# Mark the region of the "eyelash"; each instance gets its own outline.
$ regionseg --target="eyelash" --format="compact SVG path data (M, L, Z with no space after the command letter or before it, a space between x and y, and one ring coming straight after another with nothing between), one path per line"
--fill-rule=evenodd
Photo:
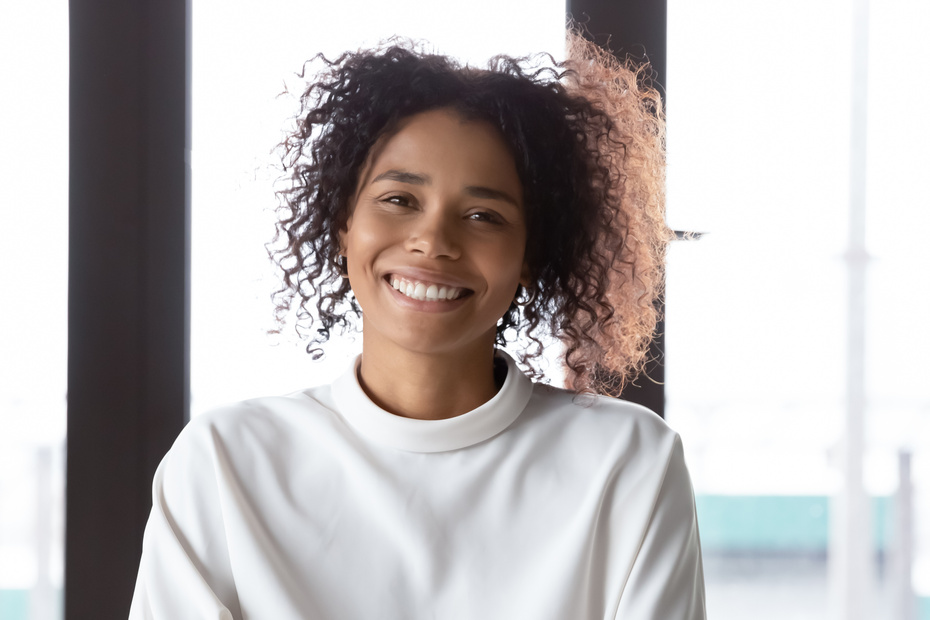
M468 214L466 217L467 220L490 224L503 224L502 218L494 212L486 211L478 211ZM406 208L411 206L412 202L411 197L401 194L395 194L386 196L380 200L383 202L400 207Z
M479 212L472 213L467 216L467 219L484 223L494 224L498 224L502 223L501 218L492 212L481 211ZM474 217L476 216L481 216L478 218Z
M388 203L396 205L405 207L410 205L410 200L408 196L402 195L390 195L383 198L382 201Z

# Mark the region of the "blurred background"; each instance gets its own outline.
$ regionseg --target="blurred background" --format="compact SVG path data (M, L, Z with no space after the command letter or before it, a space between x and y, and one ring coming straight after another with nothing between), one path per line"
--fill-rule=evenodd
M930 38L930 3L917 0L788 0L780 3L728 0L667 0L668 223L677 230L706 233L698 240L675 242L669 252L666 335L666 419L682 435L696 493L705 563L709 617L719 620L746 618L930 620L930 281L929 200L923 175L930 169ZM226 402L329 382L357 350L351 338L330 346L325 363L312 363L292 330L270 337L274 273L263 248L274 232L275 146L287 128L302 81L296 75L305 59L370 45L393 33L427 41L437 50L479 66L493 54L563 53L564 0L476 0L457 9L421 0L338 4L280 0L235 6L216 0L196 0L193 5L192 118L191 415ZM49 620L62 617L66 415L68 236L68 2L37 0L5 6L0 35L4 81L0 139L0 529L0 620Z

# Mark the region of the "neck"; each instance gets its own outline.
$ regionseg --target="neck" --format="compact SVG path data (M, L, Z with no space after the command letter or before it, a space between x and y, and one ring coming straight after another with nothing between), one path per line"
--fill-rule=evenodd
M477 408L492 398L498 390L494 376L493 341L479 343L471 350L446 353L421 353L369 341L363 329L363 351L359 375L360 384L368 396L381 408L400 416L419 419L444 419L457 416Z

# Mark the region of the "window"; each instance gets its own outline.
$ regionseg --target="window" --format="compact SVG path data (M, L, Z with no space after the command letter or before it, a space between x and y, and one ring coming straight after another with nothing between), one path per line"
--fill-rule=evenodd
M870 3L867 41L853 39L853 10L850 2L745 4L725 0L697 3L669 1L668 62L669 138L669 222L675 228L709 233L698 241L672 244L668 272L667 419L682 435L696 491L705 553L709 614L715 618L825 617L830 605L832 544L831 521L844 476L840 448L846 427L846 363L851 355L847 335L849 264L847 259L851 181L852 88L865 74L854 70L853 48L868 53L867 212L866 324L864 485L873 509L858 536L868 542L870 563L863 618L884 617L897 603L899 549L896 522L899 453L912 453L915 491L913 588L923 597L930 596L930 507L927 503L930 405L923 379L930 375L930 333L922 317L930 316L930 296L922 274L930 253L914 233L928 229L928 208L921 187L930 127L922 111L930 106L930 88L915 72L930 51L920 33L930 26L928 7L903 0Z
M4 112L0 118L0 167L4 171L0 191L0 275L3 286L3 301L0 305L0 513L0 617L10 620L48 620L61 617L61 592L63 583L64 455L66 424L66 374L68 242L68 2L45 0L7 7L0 23L0 56L17 59L4 65Z

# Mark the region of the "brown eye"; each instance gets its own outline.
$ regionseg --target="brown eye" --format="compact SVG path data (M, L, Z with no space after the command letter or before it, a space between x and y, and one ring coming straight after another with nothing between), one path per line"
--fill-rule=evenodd
M480 212L475 212L468 215L467 219L474 221L481 222L497 224L497 223L501 223L501 218L494 213L490 212L478 211Z
M402 195L391 195L382 199L383 202L405 207L412 205L408 196Z

